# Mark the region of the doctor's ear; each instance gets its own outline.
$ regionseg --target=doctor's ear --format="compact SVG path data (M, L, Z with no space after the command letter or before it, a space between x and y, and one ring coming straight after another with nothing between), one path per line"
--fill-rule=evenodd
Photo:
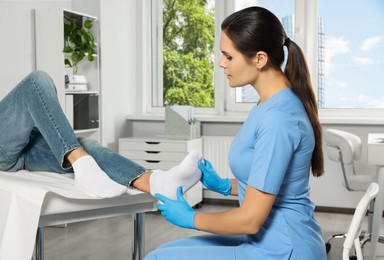
M262 70L264 68L268 61L268 56L264 51L260 51L256 53L253 59L253 62L258 70Z

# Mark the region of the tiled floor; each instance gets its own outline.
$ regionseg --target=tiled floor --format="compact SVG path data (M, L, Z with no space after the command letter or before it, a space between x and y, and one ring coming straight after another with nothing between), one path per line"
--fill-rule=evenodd
M85 260L89 259L96 260L122 260L130 259L131 249L131 218L129 217L118 217L94 221L70 224L66 228L58 227L50 227L44 229L45 239L45 260ZM188 236L197 235L203 233L198 231L179 228L165 221L161 215L157 213L146 214L145 221L145 248L147 253L163 243ZM325 240L331 234L347 231L353 215L316 212L316 216L322 226ZM328 260L338 260L342 259L342 241L339 239L332 241L331 251L328 255ZM200 210L207 211L221 211L227 209L231 206L204 204ZM384 245L378 244L378 255L377 259L384 259ZM369 254L369 242L364 248L364 254ZM380 230L384 230L383 225Z

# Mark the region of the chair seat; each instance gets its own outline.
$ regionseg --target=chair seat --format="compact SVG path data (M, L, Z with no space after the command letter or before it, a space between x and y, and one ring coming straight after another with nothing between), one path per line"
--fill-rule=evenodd
M355 191L365 191L372 182L376 182L378 181L378 177L377 176L369 175L364 175L360 174L362 175L355 175L349 176L347 177L349 186L350 188L351 189Z

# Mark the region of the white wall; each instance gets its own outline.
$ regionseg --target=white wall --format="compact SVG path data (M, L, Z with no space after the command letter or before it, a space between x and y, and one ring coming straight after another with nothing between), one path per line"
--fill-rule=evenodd
M140 42L141 38L139 27L140 23L140 1L112 0L101 0L101 12L100 16L102 41L101 40L102 66L102 118L103 122L102 127L102 143L117 151L118 147L118 138L126 136L126 117L128 113L134 113L137 100L136 97L141 88L141 82L140 63L142 50Z
M34 36L34 27L33 10L36 8L48 7L63 8L71 8L71 0L54 0L48 1L26 0L10 0L8 1L0 0L0 36L1 34L0 47L1 52L0 59L0 98L4 97L20 80L30 72L35 69ZM49 40L49 36L47 36L47 40Z

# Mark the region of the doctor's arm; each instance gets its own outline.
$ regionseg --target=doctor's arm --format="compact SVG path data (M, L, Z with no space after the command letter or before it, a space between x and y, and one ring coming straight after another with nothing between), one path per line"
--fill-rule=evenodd
M211 212L197 212L194 218L194 222L195 228L199 230L217 234L226 235L256 234L261 228L268 216L270 212L276 197L275 195L263 192L252 187L248 186L246 190L245 196L241 206L227 211L210 213Z
M178 191L178 200L172 200L158 194L154 195L164 203L157 206L164 217L170 222L181 227L188 228L195 228L199 230L217 234L228 235L253 234L257 233L264 223L267 218L272 207L276 196L271 194L265 193L249 186L248 185L243 202L241 206L227 211L219 212L195 212L184 199L182 194L181 187Z

